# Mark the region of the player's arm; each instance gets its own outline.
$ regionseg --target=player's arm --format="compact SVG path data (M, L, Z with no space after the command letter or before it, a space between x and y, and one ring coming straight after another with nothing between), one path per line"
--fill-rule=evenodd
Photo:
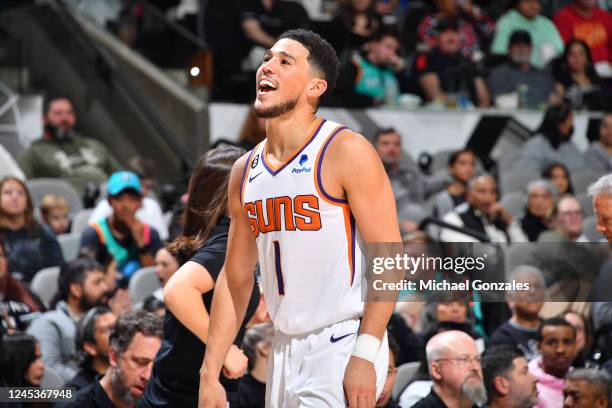
M234 164L230 177L229 184L228 205L231 219L225 263L216 282L212 303L206 352L200 374L200 399L199 403L201 407L225 407L225 398L222 387L219 383L219 375L223 366L225 358L236 336L240 325L244 318L254 282L254 276L253 272L257 259L256 243L250 226L241 204L241 183L247 159L245 155Z
M331 187L338 195L343 190L347 198L361 236L366 243L392 243L376 250L386 252L390 256L402 246L392 188L379 156L369 142L361 136L348 131L339 134L330 146L330 157L325 158L327 163L332 162L337 181L331 180ZM345 374L344 385L350 407L372 407L375 402L376 380L373 364L365 359L353 356L350 361ZM367 301L365 307L359 333L360 337L380 340L383 336L389 319L394 309L397 293L386 293L385 301ZM323 172L324 177L330 173Z

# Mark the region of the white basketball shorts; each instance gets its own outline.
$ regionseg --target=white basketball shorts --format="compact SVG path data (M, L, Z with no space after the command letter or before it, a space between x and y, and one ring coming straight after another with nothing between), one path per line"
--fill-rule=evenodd
M344 374L357 338L360 322L356 319L336 323L331 326L303 335L289 335L276 331L271 353L269 359L266 396L266 408L322 408L326 407L335 408L346 407L346 402L343 389ZM377 399L381 392L387 375L389 352L386 331L374 364L377 378Z

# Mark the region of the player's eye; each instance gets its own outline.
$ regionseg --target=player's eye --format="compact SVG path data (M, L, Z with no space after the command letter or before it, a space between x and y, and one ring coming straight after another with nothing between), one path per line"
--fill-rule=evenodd
M289 65L289 61L285 59L283 59L282 61L281 59L281 64L285 65Z

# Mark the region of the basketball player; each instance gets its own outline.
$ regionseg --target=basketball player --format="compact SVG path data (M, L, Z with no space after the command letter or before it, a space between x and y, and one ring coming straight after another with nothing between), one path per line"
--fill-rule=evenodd
M220 302L218 292L214 295L207 349L200 375L200 407L225 408L225 395L218 378L226 355L244 315L252 286L254 265L259 261L267 307L276 329L269 365L266 398L266 407L343 407L373 407L385 381L389 355L385 328L396 302L363 302L361 296L361 254L356 232L367 243L401 242L391 186L378 155L366 139L342 126L315 116L319 100L326 90L332 90L337 77L338 60L331 46L315 33L303 30L292 30L283 34L265 56L256 76L257 95L253 107L258 116L266 118L266 139L234 164L229 183L229 204L232 221L230 228L226 261L214 291L230 290L232 302Z

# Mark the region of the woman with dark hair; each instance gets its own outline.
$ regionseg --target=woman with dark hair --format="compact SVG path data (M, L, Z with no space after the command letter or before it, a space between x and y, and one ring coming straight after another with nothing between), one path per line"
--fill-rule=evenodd
M340 7L334 19L332 26L337 30L331 41L339 56L345 50L360 48L373 38L374 34L378 31L382 24L381 17L376 11L375 4L377 0L347 0L344 5Z
M592 110L600 110L604 108L604 101L602 91L602 82L594 68L590 48L584 41L574 38L567 44L563 55L553 67L553 75L555 79L557 93L561 99L566 99L570 101L575 109L579 109L586 108Z
M41 354L40 347L36 339L31 335L23 333L17 333L12 335L5 335L1 337L0 346L0 386L5 387L40 387L41 381L44 374L44 370L45 366L41 358Z
M195 168L189 184L187 204L184 215L183 234L168 246L168 251L183 265L173 274L164 287L164 300L167 306L164 322L164 337L155 361L150 379L141 402L143 407L172 406L198 406L199 372L205 351L208 334L209 317L215 283L224 263L230 222L227 206L229 176L234 163L245 151L235 147L226 146L211 150L201 157ZM238 402L237 381L227 379L239 377L246 368L246 358L239 348L245 333L245 327L258 306L260 289L254 283L246 315L237 337L225 360L224 373L229 377L221 379L230 402Z
M541 125L535 135L528 141L524 144L517 160L516 160L514 168L519 169L533 170L539 172L544 168L554 162L561 162L565 164L571 172L587 167L587 163L583 155L571 141L571 139L574 129L574 117L571 104L568 102L563 102L562 104L548 107Z
M557 191L557 196L562 196L568 194L574 195L574 190L572 185L570 176L569 171L565 165L561 163L556 162L551 164L544 168L541 174L542 178L550 181L555 187Z
M577 312L570 310L568 310L560 316L570 323L575 330L576 335L575 340L576 348L574 361L571 365L576 368L580 367L584 367L588 364L593 344L593 331L589 321L585 316Z
M33 294L25 284L13 277L9 271L7 258L2 241L0 243L0 326L4 326L5 330L25 330L30 321L37 316L40 312L44 311L44 307L39 299Z
M33 203L28 190L24 182L14 177L6 177L0 181L0 237L4 242L4 247L9 257L10 270L16 277L20 277L22 281L30 282L34 275L43 268L62 265L64 261L60 246L53 233L46 225L39 224L34 218Z

